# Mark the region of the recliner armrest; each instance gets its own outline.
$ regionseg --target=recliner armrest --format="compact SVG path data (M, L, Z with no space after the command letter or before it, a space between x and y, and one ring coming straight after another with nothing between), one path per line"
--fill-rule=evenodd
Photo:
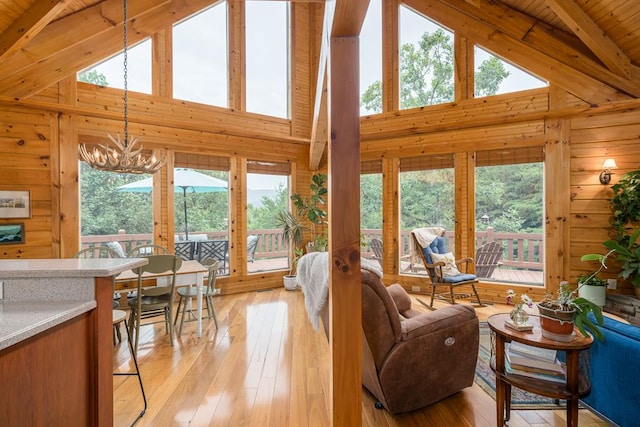
M424 335L451 327L457 327L464 322L472 320L477 320L477 316L475 310L471 305L461 305L448 306L429 313L425 313L419 316L413 317L406 320L401 323L401 338L403 342Z

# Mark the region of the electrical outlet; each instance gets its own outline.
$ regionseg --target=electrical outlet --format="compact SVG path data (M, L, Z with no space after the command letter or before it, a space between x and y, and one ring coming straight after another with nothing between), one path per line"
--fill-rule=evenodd
M607 289L614 290L618 289L617 288L617 279L607 279L608 285L607 284Z
M419 292L421 291L421 287L419 286L412 286L411 288L412 292Z

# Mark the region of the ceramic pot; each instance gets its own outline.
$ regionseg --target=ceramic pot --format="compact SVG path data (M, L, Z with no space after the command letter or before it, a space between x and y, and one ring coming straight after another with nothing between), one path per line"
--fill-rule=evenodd
M284 277L283 275L284 285L285 289L290 290L295 290L297 287L297 276L293 275L285 275Z
M606 300L606 286L601 286L581 285L578 291L579 297L585 298L601 308L605 306Z
M574 318L575 310L565 311L553 309L537 304L540 316L540 325L542 334L544 337L558 341L572 341L574 334Z

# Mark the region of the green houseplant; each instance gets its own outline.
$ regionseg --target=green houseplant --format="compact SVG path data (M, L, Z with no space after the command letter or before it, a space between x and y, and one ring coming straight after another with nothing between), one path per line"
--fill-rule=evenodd
M606 268L606 261L614 251L610 250L607 254L586 254L581 257L581 261L599 261L599 268L579 282L577 289L572 289L567 281L562 281L556 295L547 294L542 301L537 304L540 314L540 323L543 336L560 341L569 341L572 337L573 327L576 326L583 336L587 336L586 328L588 328L598 340L602 341L604 337L598 326L603 325L603 315L600 307L586 298L577 296L578 292L585 284L594 280L602 269ZM593 313L597 323L595 323L588 317L588 313Z
M611 187L613 194L610 204L613 211L613 217L612 224L616 234L615 239L620 240L624 238L626 229L630 223L640 221L640 170L635 170L622 175L619 181Z
M614 251L616 260L620 261L621 265L621 269L619 276L624 279L631 279L631 283L634 287L636 297L640 297L640 244L637 243L637 240L640 236L640 227L630 235L625 233L618 239L613 239L603 242L604 246Z
M314 237L314 241L309 245L311 249L316 251L325 250L328 242L327 230L323 227L326 223L327 213L324 206L326 205L326 196L328 192L326 185L327 175L318 173L313 175L310 185L310 197L304 197L297 193L292 195L291 199L295 208L297 216L303 219L311 224Z

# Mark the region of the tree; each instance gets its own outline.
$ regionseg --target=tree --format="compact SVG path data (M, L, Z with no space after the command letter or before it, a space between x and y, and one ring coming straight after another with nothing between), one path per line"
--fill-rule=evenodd
M108 83L104 74L98 72L94 69L95 70L86 71L78 75L78 81L89 83L104 87L108 86Z
M453 43L450 35L439 29L432 33L425 32L421 38L417 46L409 43L402 45L400 55L400 108L404 109L448 102L452 102L454 94L454 54ZM504 68L503 63L497 58L493 57L482 62L476 75L476 96L494 95L497 91L500 84L509 74ZM380 81L376 81L366 89L362 96L362 103L369 111L382 112L382 85Z

